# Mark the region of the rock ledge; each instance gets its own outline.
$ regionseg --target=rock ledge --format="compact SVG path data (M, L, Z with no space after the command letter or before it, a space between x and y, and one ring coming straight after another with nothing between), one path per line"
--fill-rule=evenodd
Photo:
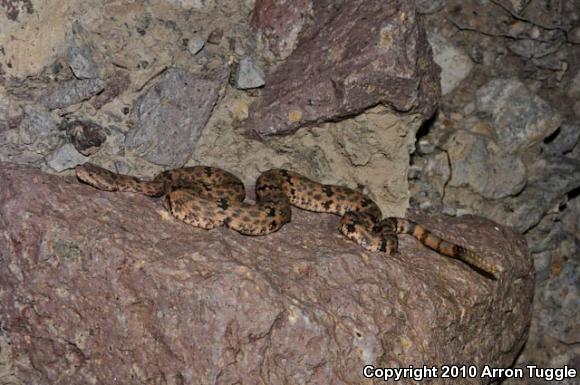
M226 229L206 231L185 225L167 215L161 203L139 195L100 192L69 178L46 175L35 169L0 163L0 321L12 343L16 374L26 384L67 383L243 384L286 383L319 384L361 383L363 366L398 367L460 363L504 367L510 365L526 339L533 289L533 270L525 243L515 232L479 218L414 217L450 239L477 249L506 270L499 281L488 280L459 262L431 252L410 237L401 237L400 254L387 258L379 253L366 253L336 233L337 217L294 211L294 220L280 231L266 237L246 237ZM480 379L470 379L465 384L481 384ZM431 384L446 384L445 379L436 379Z

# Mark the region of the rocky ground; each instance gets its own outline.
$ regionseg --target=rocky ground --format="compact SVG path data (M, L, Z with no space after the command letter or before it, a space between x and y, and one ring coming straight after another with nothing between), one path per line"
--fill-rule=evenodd
M533 318L529 341L518 360L518 365L533 364L547 367L580 366L580 90L580 3L573 1L427 1L419 3L435 54L435 60L442 66L443 96L437 117L420 131L410 174L413 206L426 210L454 214L475 213L509 225L525 235L536 267L536 289Z
M64 0L50 1L0 0L0 161L34 166L51 173L70 174L75 165L90 161L124 173L148 177L163 169L201 163L227 168L251 185L260 172L271 167L289 167L324 182L346 185L367 191L388 215L404 215L409 207L424 213L477 214L512 227L525 236L533 256L536 273L536 292L530 337L516 364L532 363L545 367L580 366L580 56L580 4L576 1L524 0L416 1L426 35L417 27L413 5L389 0L375 10L363 1L345 2L342 12L325 1L296 0L281 7L271 0L243 1L186 0L135 2ZM441 66L441 79L430 58L426 40L431 44L435 62ZM10 370L0 366L0 378L7 382ZM379 43L364 39L375 32Z
M141 195L109 193L25 166L4 165L0 169L0 215L10 225L0 227L2 324L9 332L15 371L24 384L231 384L267 384L288 383L345 385L361 382L364 364L392 367L442 365L469 357L471 363L485 363L498 367L510 365L525 341L531 314L534 270L523 237L513 230L479 217L448 218L442 215L414 218L450 239L477 249L482 257L504 268L497 281L478 273L465 264L437 254L409 237L400 237L400 253L386 259L383 253L366 253L337 233L338 217L295 210L291 222L280 231L264 237L249 237L224 228L207 231L186 226L166 212L161 203ZM447 379L435 378L431 385L450 385ZM478 377L463 383L480 385ZM37 187L27 188L33 180Z

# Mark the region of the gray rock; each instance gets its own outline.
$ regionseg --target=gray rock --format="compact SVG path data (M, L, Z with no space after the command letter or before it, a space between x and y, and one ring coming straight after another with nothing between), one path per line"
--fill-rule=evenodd
M548 214L533 228L525 234L526 240L529 248L532 253L538 253L551 250L557 248L563 236L562 225L557 219L555 214Z
M452 44L442 36L436 33L428 33L427 38L433 49L433 59L441 68L441 92L444 96L454 90L459 84L464 79L469 75L473 67L473 63L467 54Z
M511 197L503 201L502 204L495 208L495 215L490 215L497 220L501 220L505 224L512 227L522 234L534 226L538 224L547 211L551 208L556 201L555 199L547 197L545 191L534 186L528 186L516 197Z
M90 98L100 92L104 89L104 81L97 79L73 79L71 80L59 83L45 90L39 97L38 102L50 110L54 109L67 107L71 105L79 103Z
M477 92L477 102L479 110L491 114L491 120L494 131L494 135L498 144L505 150L512 153L528 148L540 142L555 131L562 124L562 119L559 113L546 102L530 90L517 79L495 79L480 88Z
M35 152L39 154L46 155L62 144L64 136L58 129L57 123L50 112L38 105L28 105L24 107L24 118L19 128L21 143L26 145L27 149Z
M506 44L510 51L521 57L528 59L545 57L546 56L552 54L558 50L561 46L561 42L553 41L540 41L536 39L516 39L511 41Z
M432 14L437 12L443 8L446 4L446 0L417 0L416 3L417 7L417 11L422 14Z
M567 38L568 42L575 44L580 44L580 26L577 26L573 28L567 33Z
M552 251L543 251L532 254L534 260L534 264L535 276L536 283L540 283L544 282L549 279L550 273L550 268L552 260Z
M7 95L5 95L1 88L0 91L0 132L6 131L6 130L10 129L8 122L8 114L10 106L10 100Z
M72 23L72 34L69 40L69 45L67 49L67 58L69 66L77 79L95 79L101 77L100 69L96 59L97 53L91 41L91 34L86 31L81 23L78 20Z
M506 46L513 53L527 59L537 59L544 58L558 51L563 44L565 44L566 39L563 31L556 29L542 29L531 25L531 23L525 23L520 21L513 24L509 32L512 36L517 38L507 42Z
M50 154L46 158L46 164L55 171L60 172L65 170L74 168L76 166L87 162L89 158L84 156L77 151L71 143L67 143Z
M575 258L565 261L561 261L563 265L557 276L550 278L546 284L539 288L538 297L539 306L537 306L537 313L536 317L542 330L549 335L568 345L578 344L580 340L580 256L576 254Z
M399 0L370 1L362 0L345 1L336 6L332 1L296 1L293 6L302 8L301 18L311 18L303 29L299 17L291 16L295 27L288 26L286 19L282 19L282 27L287 34L301 29L296 46L285 60L266 76L266 84L259 98L251 105L248 119L243 123L247 130L260 136L290 133L305 125L340 119L358 114L371 107L382 105L399 111L414 112L428 118L434 113L440 96L439 69L431 57L431 52L423 27L416 14L414 2ZM256 7L270 8L264 12L253 10L261 17L253 19L254 27L259 31L279 28L276 16L284 13L288 5L284 2L256 1ZM289 42L293 40L277 33L267 34L261 34L274 40ZM275 41L267 46L272 47L277 45Z
M20 164L24 164L40 166L45 156L53 151L64 142L65 138L63 133L59 131L55 120L51 114L43 107L36 105L26 105L18 109L19 115L17 120L9 119L8 129L4 130L0 130L0 160ZM15 127L11 126L16 123Z
M2 88L0 88L0 133L9 130L17 128L20 124L24 116L22 108L15 103L9 96L5 94Z
M238 69L236 80L236 87L239 89L249 89L261 87L265 84L265 75L263 71L259 65L254 58L250 57L246 57L241 60L239 64Z
M433 49L433 56L434 60L441 68L441 84L442 94L445 95L449 93L457 87L463 79L467 78L473 67L473 63L468 55L460 49L456 47L444 37L436 33L429 33L427 36L430 44Z
M580 134L580 124L575 122L567 122L562 125L557 133L557 136L543 146L545 153L549 155L562 155L572 151L579 142Z
M180 167L189 159L195 143L199 137L217 100L219 89L225 79L226 69L224 68L220 75L212 79L204 76L196 75L181 69L170 69L160 76L156 83L137 99L130 115L131 119L135 124L135 128L128 133L126 139L126 148L156 164L171 167Z
M562 216L562 221L565 231L569 232L573 234L580 234L580 195L570 197L566 203L566 210L563 211Z
M452 170L451 169L448 154L442 151L438 151L427 158L427 165L424 166L423 175L426 179L432 181L430 188L429 195L438 194L438 198L444 195L446 185L450 178Z
M491 217L513 227L523 233L539 223L548 211L565 201L566 194L580 187L580 160L567 157L557 157L553 156L542 159L528 167L528 184L521 194L516 197L510 197L497 207Z
M212 7L215 1L216 0L168 0L168 2L174 3L179 6L187 10L202 10L207 9Z
M187 48L189 52L193 55L196 55L203 48L205 44L205 40L200 36L196 34L192 37L189 40L187 44Z
M530 172L530 185L541 189L545 191L547 196L552 198L562 197L569 192L580 187L580 160L564 156L552 156L539 160L536 164L529 166Z
M57 130L57 126L50 112L38 106L32 105L26 105L24 109L26 120L25 124L22 124L20 129L22 142L26 144L31 144L42 138L46 137Z
M106 144L109 149L109 152L114 155L118 155L123 156L125 153L125 143L126 137L124 132L120 128L113 126L107 128L108 134Z
M87 45L78 45L75 41L68 49L67 53L69 65L75 76L80 79L93 79L99 77L99 70L97 65L93 59L93 48Z
M467 185L484 197L490 199L498 199L517 194L522 190L526 182L526 169L522 161L516 156L508 154L500 150L490 139L480 135L475 135L463 130L458 130L455 134L451 135L445 144L451 164L451 178L449 182L449 186L458 186Z
M567 94L570 98L576 99L580 99L580 69L579 69L569 83L568 87Z

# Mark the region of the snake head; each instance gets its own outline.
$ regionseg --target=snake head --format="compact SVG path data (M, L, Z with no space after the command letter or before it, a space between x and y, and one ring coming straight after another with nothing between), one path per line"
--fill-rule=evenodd
M110 171L105 169L101 167L90 163L87 163L82 165L75 167L75 171L76 175L79 180L96 188L101 190L110 191L116 191L115 183L116 175Z

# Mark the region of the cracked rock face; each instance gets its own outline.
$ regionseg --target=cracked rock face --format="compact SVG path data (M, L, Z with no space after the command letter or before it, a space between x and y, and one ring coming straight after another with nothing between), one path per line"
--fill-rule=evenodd
M259 35L269 41L268 47L290 46L294 30L288 26L294 22L301 31L295 48L284 61L266 76L265 87L259 99L252 105L246 125L248 130L261 135L289 133L305 125L340 119L360 113L372 106L383 105L398 111L414 111L428 118L434 112L440 93L439 78L439 68L434 64L423 28L416 16L413 2L394 0L375 2L357 1L318 1L307 4L300 2L294 3L293 8L299 7L303 12L290 11L289 15L278 23L276 7L286 9L286 3L275 5L267 1L257 2L253 21ZM312 19L302 27L301 20L311 14Z
M412 216L434 231L475 250L505 270L498 282L488 279L463 264L426 249L413 238L401 236L399 254L392 256L366 252L337 233L338 217L294 210L292 222L276 233L262 237L247 237L226 229L207 231L183 224L166 213L162 203L136 194L102 192L71 179L44 174L37 170L3 163L0 167L0 321L11 343L16 375L26 384L67 383L186 383L205 384L226 383L252 384L265 383L340 384L360 383L364 364L393 367L449 364L453 362L469 362L476 365L509 366L525 340L529 320L533 285L533 270L524 239L507 228L477 217ZM481 384L480 379L469 379L466 384ZM432 384L448 383L438 378Z

